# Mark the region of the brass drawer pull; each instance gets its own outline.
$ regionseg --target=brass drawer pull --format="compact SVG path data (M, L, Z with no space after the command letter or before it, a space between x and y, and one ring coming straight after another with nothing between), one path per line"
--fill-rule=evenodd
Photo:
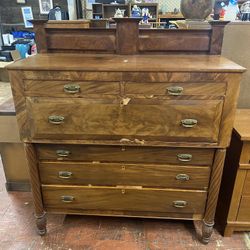
M189 181L190 179L189 175L185 174L180 174L176 175L176 180L185 181Z
M68 157L70 155L70 151L66 150L57 150L56 153L59 157Z
M79 93L80 91L80 86L76 84L66 84L68 85L64 85L64 92L72 94Z
M183 208L187 206L187 202L186 201L178 200L177 201L173 201L173 206L177 208Z
M168 87L167 90L169 95L177 96L182 95L183 89L183 87L175 86L171 86L173 87Z
M64 117L63 116L55 115L51 115L53 116L49 116L48 119L49 123L53 124L58 125L62 124L64 121Z
M59 171L58 176L60 177L58 178L65 179L70 179L72 176L72 172L64 171Z
M74 197L72 196L61 196L61 201L65 203L72 203L74 201Z
M178 154L177 156L178 160L184 162L188 162L192 160L192 155L190 154Z
M181 125L186 128L192 128L197 125L198 121L195 119L185 119L181 120Z

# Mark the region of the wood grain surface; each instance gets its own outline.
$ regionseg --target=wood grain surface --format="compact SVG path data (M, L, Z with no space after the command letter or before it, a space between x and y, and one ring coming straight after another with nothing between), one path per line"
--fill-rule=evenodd
M236 113L234 125L234 128L237 134L240 136L241 140L246 141L250 141L250 133L249 129L250 119L250 109L238 109Z
M141 189L129 188L107 187L95 187L73 186L64 186L42 185L43 193L43 198L45 207L50 208L80 209L82 210L86 209L126 211L136 211L159 212L188 213L201 214L204 212L206 197L206 191L197 191L179 190L179 191L168 189L153 189L145 188ZM177 200L186 201L186 206L184 207L176 208L172 203ZM73 202L67 203L61 201L62 196L73 196L74 198Z
M246 69L223 57L219 56L195 55L116 55L79 55L67 53L68 54L63 53L59 54L54 53L52 54L40 54L30 57L25 60L20 60L6 67L7 69L24 70L62 70L97 71L108 71L115 72L132 71L139 72L137 71L168 72L242 72Z
M149 140L170 141L217 142L223 102L215 100L200 101L192 100L187 101L183 100L177 100L137 99L133 99L127 104L123 104L123 99L69 99L27 98L27 110L31 119L29 124L32 138L69 139L94 139L98 140L113 139L122 140L123 138L131 140ZM53 115L61 116L65 118L62 124L56 125L48 122L48 118ZM187 128L181 125L181 121L185 119L194 119L198 121L197 125L191 128Z
M69 163L61 162L42 162L39 164L40 176L42 184L79 185L109 186L124 185L150 187L180 188L185 189L197 189L206 190L208 187L210 172L210 168L203 166L201 167L197 166L193 167L186 166L147 164L128 164L106 163L83 163L67 162ZM60 172L72 173L68 178L60 178L66 176L59 173ZM186 179L180 179L183 174Z
M250 211L249 207L250 201L250 196L243 195L241 199L241 202L240 203L237 217L237 221L242 222L249 222L250 220Z
M98 145L94 146L86 145L55 144L36 144L36 148L38 156L40 160L76 161L91 162L108 162L147 163L154 163L184 165L211 166L213 161L214 155L214 149L192 148L180 148L158 147L149 147L127 146L102 146ZM178 158L178 154L191 154L192 157L190 161L181 162ZM58 156L57 150L65 150L69 151L69 155L65 157Z

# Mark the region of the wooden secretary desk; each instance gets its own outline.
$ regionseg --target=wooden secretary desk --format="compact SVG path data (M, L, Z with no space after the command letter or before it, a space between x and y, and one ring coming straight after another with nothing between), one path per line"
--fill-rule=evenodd
M29 166L37 226L40 236L46 233L45 212L53 213L142 217L173 219L203 220L203 230L202 241L208 244L212 231L226 148L229 144L241 76L244 68L220 56L225 22L211 22L211 29L203 30L166 30L140 29L136 18L115 19L118 26L114 29L83 29L75 24L61 25L43 21L34 21L39 54L17 62L8 67L10 75L20 134L25 146Z

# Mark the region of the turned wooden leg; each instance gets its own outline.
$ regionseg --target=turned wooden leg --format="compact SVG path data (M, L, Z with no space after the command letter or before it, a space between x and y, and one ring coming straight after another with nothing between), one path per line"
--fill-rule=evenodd
M44 213L40 215L36 215L35 213L36 224L38 232L39 236L40 234L41 236L46 234L46 214L44 211Z
M206 244L209 242L211 235L213 231L214 219L217 203L219 192L222 175L226 151L225 149L217 149L215 156L211 174L209 191L207 200L207 204L205 214L203 221L202 236L202 240L201 238L202 243Z
M44 235L46 232L46 214L43 207L42 195L41 191L41 187L38 169L38 163L35 149L33 144L29 143L25 143L24 146L27 159L29 168L30 180L33 198L33 200L35 212L36 223L39 235Z
M213 230L214 223L207 223L204 221L203 220L202 233L202 243L207 244L208 244L209 241L211 237Z

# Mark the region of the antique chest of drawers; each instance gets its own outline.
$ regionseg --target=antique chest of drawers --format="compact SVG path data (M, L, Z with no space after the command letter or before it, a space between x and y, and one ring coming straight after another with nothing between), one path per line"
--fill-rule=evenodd
M225 165L222 179L218 205L216 215L216 221L223 232L224 236L231 236L234 231L250 231L250 131L249 127L250 121L250 109L241 109L237 110L231 142L226 154Z
M203 238L207 241L211 232L225 153L225 149L229 143L242 68L223 58L215 56L171 56L167 58L160 56L106 56L47 54L33 57L16 63L9 68L21 137L24 142L29 162L38 227L41 234L45 233L45 225L44 212L103 215L204 220ZM148 67L140 63L144 61L151 61L154 66ZM110 71L111 63L118 66ZM183 61L190 62L185 66L180 66Z

